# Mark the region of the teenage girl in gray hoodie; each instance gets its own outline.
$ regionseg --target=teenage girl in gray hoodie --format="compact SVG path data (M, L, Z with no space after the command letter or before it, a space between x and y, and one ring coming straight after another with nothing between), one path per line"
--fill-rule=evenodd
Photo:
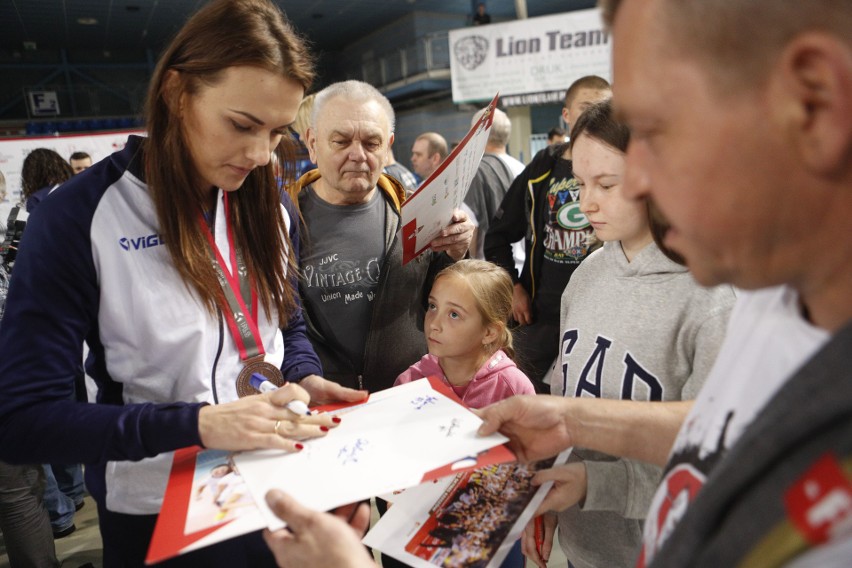
M703 288L696 284L680 259L662 244L667 229L648 203L633 200L622 194L629 132L626 126L614 121L609 101L587 109L576 123L571 134L574 174L580 185L580 206L604 246L586 259L574 273L561 298L561 345L551 379L552 394L565 396L666 401L694 398L708 373L721 344L734 298L732 287ZM556 481L538 512L561 511L558 516L559 542L574 568L635 566L641 544L643 522L661 474L660 468L575 447L570 464L538 473L534 482ZM537 547L532 526L525 533L524 552L543 568L551 550L556 517L547 513Z

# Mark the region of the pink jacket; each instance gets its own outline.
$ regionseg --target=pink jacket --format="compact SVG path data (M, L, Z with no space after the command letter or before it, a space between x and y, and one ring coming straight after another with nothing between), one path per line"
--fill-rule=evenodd
M479 370L469 384L465 387L455 387L449 384L440 366L437 358L428 354L397 377L394 386L431 376L441 377L445 384L449 385L468 407L477 409L518 394L535 394L534 387L529 379L502 350L498 350Z

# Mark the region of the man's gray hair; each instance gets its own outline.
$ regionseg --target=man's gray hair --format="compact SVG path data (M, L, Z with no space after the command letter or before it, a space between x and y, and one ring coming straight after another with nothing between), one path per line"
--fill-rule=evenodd
M391 103L383 94L370 84L361 81L349 80L331 84L316 94L311 115L311 125L315 130L318 118L329 100L340 97L359 102L374 101L380 106L387 116L389 127L389 133L393 133L395 128L395 114Z
M495 107L492 125L488 140L488 144L495 146L507 146L511 132L511 123L509 118L505 112ZM487 109L487 107L476 112L471 121L471 127L480 119Z

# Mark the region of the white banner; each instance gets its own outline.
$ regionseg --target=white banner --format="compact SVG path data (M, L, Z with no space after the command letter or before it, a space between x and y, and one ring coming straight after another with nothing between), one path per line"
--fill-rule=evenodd
M500 92L502 101L507 106L561 101L565 91L574 80L586 75L598 75L609 80L611 73L610 51L611 47L609 32L604 28L599 8L553 15L449 31L449 35L453 102L460 103L489 100L495 92Z
M20 200L21 188L21 169L25 158L33 149L40 148L52 149L68 160L71 154L78 151L87 152L92 158L94 163L99 161L113 153L124 148L128 135L133 134L143 135L144 131L136 130L129 130L95 134L80 134L60 136L16 138L0 139L0 170L5 175L7 186L5 202L13 204ZM6 219L2 216L0 223L5 224Z

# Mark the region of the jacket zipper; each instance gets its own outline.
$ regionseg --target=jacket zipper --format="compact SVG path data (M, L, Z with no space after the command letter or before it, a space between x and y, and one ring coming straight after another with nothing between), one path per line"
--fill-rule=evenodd
M369 332L365 342L363 362L361 372L368 367L368 351L367 347L370 343L373 327L373 320L376 316L375 312L371 312L371 317ZM386 242L389 235L390 237L389 245L385 253L385 260L383 265L387 265L388 259L392 258L392 253L398 245L398 241L393 239L394 231L389 233L386 226ZM379 298L383 296L383 292L386 286L387 280L387 271L383 267L376 294L375 301L377 305ZM359 388L363 390L363 375L358 373ZM386 219L390 220L390 215L397 214L397 219L399 219L398 214L394 211L389 212L386 210ZM420 262L422 255L413 260ZM386 201L386 208L389 206ZM396 223L398 229L399 222Z
M223 316L221 310L217 310L218 321L219 325L219 339L217 351L214 360L211 371L211 387L213 398L215 404L219 404L216 382L216 371L223 348L224 339L223 326Z

